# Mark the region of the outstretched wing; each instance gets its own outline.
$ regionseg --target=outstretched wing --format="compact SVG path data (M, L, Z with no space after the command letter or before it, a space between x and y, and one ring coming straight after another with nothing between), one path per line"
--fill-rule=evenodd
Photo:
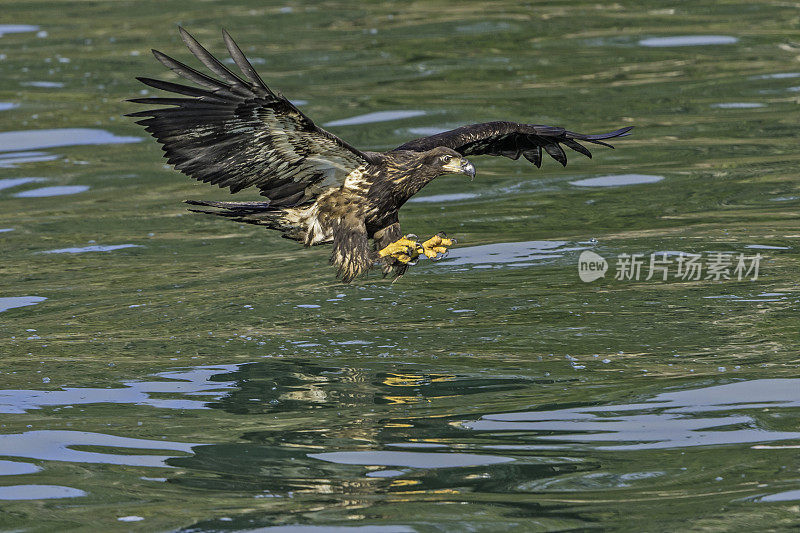
M576 141L582 141L614 148L603 140L626 136L632 127L621 128L610 133L595 135L586 135L573 132L557 127L498 121L469 125L427 137L414 140L400 146L395 150L427 151L437 147L448 147L464 155L481 155L504 156L515 160L522 156L539 168L542 164L542 149L564 166L567 162L567 158L561 144L591 158L591 151Z
M223 31L224 40L231 57L248 81L235 74L214 57L181 27L181 36L192 53L213 73L222 79L215 79L155 50L153 54L163 64L182 77L203 88L199 88L148 78L137 78L148 86L185 96L180 98L135 98L131 102L172 106L128 114L134 117L150 117L138 122L160 142L170 164L190 177L222 187L229 187L232 193L251 186L258 187L274 206L296 205L310 201L329 188L341 186L350 172L371 161L371 155L359 151L334 135L318 127L282 95L269 89L228 33Z

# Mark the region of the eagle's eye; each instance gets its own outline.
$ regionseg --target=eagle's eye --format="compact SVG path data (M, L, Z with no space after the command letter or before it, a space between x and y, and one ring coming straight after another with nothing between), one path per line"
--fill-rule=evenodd
M445 155L441 158L443 162L443 163L447 164L448 163L452 160L452 156L450 155Z

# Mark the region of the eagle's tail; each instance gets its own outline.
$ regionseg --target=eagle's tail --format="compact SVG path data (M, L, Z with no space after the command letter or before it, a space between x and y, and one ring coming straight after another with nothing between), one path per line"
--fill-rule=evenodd
M217 215L229 218L235 221L265 226L274 229L285 229L282 220L283 211L279 208L271 206L269 202L260 201L244 202L212 201L186 200L185 203L195 206L200 206L213 208L212 210L198 209L189 209L190 211L200 213Z

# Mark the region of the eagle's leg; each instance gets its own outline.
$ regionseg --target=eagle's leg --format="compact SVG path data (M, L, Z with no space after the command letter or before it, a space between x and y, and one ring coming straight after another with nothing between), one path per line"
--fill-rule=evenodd
M443 258L448 253L448 248L458 242L454 239L448 238L442 231L429 239L421 243L422 251L428 258L435 260Z
M410 234L402 237L379 250L378 254L380 258L386 258L390 257L395 260L403 264L411 264L420 254L424 253L424 249L417 239L416 235Z
M410 263L404 263L396 259L390 255L381 256L379 252L392 244L403 236L399 222L396 221L376 232L373 237L374 241L375 253L376 260L382 264L382 272L384 277L391 276L396 280L405 273Z

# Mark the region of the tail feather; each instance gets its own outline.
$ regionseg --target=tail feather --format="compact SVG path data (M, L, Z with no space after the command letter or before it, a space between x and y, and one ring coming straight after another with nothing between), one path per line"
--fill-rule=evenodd
M277 209L270 206L270 202L266 201L237 202L225 201L212 201L190 200L185 200L184 203L194 205L212 207L230 210L264 211L269 210L275 211Z
M188 209L192 212L215 215L225 217L240 222L265 226L275 229L284 229L283 225L281 221L282 210L278 208L271 206L269 202L261 201L241 202L187 200L184 202L190 205L212 208L211 210L201 209Z

